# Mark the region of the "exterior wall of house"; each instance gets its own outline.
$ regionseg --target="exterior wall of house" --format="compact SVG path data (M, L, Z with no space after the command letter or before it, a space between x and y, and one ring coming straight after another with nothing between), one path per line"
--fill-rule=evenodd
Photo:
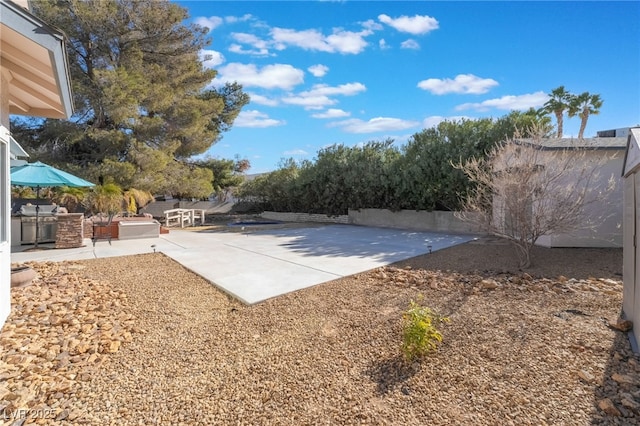
M622 247L623 228L622 223L623 195L622 181L620 173L624 159L624 149L610 150L597 149L585 151L584 161L594 161L599 164L604 157L608 158L602 166L598 169L592 186L598 188L606 188L611 177L615 180L615 189L609 193L605 201L588 205L584 207L586 215L585 223L576 230L566 233L557 233L540 237L535 245L547 247L584 247L599 248ZM495 197L493 201L493 218L497 226L504 224L510 220L505 217L503 198ZM538 152L536 161L541 165L551 161L556 151L548 150L543 150ZM541 206L532 200L532 211ZM498 165L498 170L502 166Z
M640 303L640 259L638 259L640 252L637 248L635 242L637 230L640 228L640 194L637 193L640 189L640 174L633 173L624 179L624 212L623 216L625 233L624 238L623 263L623 279L624 283L623 296L623 313L625 318L632 321L635 325L632 331L636 342L640 342Z
M625 318L633 322L634 326L630 333L630 339L633 349L637 352L640 341L640 252L637 242L640 226L640 132L640 128L632 128L629 135L623 173L624 178L623 189L624 195L623 224L624 228L623 273L624 288L623 293L623 314Z
M604 155L615 156L607 161L598 171L598 178L593 184L598 187L605 188L612 177L615 181L615 189L609 193L605 201L585 206L585 210L590 218L589 223L585 223L583 228L569 233L543 236L538 240L537 245L548 247L582 247L601 248L622 247L623 243L623 182L620 176L624 159L624 154L621 149L616 155L614 151L595 150L587 152L586 160L595 160Z
M69 78L69 70L64 42L64 34L48 25L29 13L27 0L19 0L15 2L0 0L0 37L3 46L10 47L0 51L0 139L0 328L4 323L10 312L11 273L10 232L10 149L9 113L51 118L69 118L73 112L72 96ZM23 70L34 67L51 79L33 78L32 74ZM13 94L11 90L20 85L29 88L27 96L18 89ZM55 82L53 91L50 81Z
M11 277L10 266L10 243L11 239L10 230L10 190L9 143L9 101L6 95L8 92L9 80L7 75L0 66L0 210L0 326L1 328L10 312L10 293L11 289L10 284Z

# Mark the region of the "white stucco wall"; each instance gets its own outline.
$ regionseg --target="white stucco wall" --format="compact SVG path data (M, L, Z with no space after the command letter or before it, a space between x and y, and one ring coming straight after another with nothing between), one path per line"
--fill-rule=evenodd
M623 217L625 230L624 239L623 262L623 280L624 284L623 295L623 313L626 319L633 321L634 325L632 332L635 338L636 342L640 342L640 303L640 264L638 257L640 252L636 246L636 233L640 226L640 174L633 173L624 179L624 212Z
M536 245L547 247L584 247L599 248L622 247L623 228L622 221L623 197L623 187L620 173L624 159L624 149L611 150L597 149L584 151L583 161L599 165L589 187L605 190L610 179L615 180L615 189L606 195L605 200L587 204L584 208L585 217L583 223L578 225L577 229L564 233L559 232L542 236L537 240ZM504 223L503 200L496 196L493 201L493 219L497 225ZM535 159L536 163L543 165L552 160L557 151L549 150L537 151ZM532 205L534 210L541 208L541 204L537 204L534 198ZM567 180L581 178L567 173ZM576 170L585 169L579 165ZM525 156L526 161L531 157Z
M585 211L591 219L581 228L569 233L544 236L538 240L537 245L548 247L586 247L599 248L622 247L623 243L623 182L620 176L624 159L624 154L622 150L613 157L609 159L598 169L598 178L593 185L605 188L610 178L614 178L616 186L614 190L608 194L604 202L594 203L585 207ZM614 151L593 150L587 152L587 157L596 158L605 155L610 156L614 155Z
M623 257L623 279L624 283L623 296L623 314L626 319L631 320L634 324L630 337L633 349L637 351L640 340L640 251L637 242L640 225L640 171L638 167L640 163L640 129L632 127L628 143L626 163L624 167L623 190L623 196L624 206L623 210L624 232L623 240L624 244Z

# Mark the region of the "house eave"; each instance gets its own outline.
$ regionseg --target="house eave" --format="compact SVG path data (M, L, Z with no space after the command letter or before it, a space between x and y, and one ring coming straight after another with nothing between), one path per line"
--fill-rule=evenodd
M0 0L0 68L5 76L10 81L9 100L9 114L54 118L70 118L73 112L72 94L65 42L65 35L60 31L48 25L21 6L9 0Z
M640 146L640 127L636 127L630 129L627 141L623 162L622 177L626 178L633 173L640 169L640 163L638 155L635 151L637 151Z

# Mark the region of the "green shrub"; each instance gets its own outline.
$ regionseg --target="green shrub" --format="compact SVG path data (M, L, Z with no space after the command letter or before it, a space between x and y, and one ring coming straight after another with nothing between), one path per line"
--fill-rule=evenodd
M421 305L412 300L408 310L403 313L403 338L402 351L406 359L410 361L417 358L421 358L437 348L437 344L442 341L442 335L435 326L441 323L449 321L449 318L441 316L429 308Z

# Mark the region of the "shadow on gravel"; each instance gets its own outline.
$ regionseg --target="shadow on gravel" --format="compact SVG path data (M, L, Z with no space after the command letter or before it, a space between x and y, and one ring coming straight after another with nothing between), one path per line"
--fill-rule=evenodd
M627 333L618 332L609 350L609 358L603 376L595 387L594 398L594 414L591 420L591 425L621 425L640 424L640 374L640 355L632 351Z
M400 354L392 358L376 361L364 372L371 380L377 384L377 393L382 396L394 391L399 385L403 394L410 395L410 389L405 383L420 371L420 365L418 362L412 363L408 363Z

